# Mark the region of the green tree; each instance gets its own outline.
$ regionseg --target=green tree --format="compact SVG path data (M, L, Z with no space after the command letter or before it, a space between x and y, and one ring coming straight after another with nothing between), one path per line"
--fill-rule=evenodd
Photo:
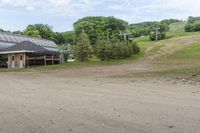
M120 19L119 19L112 17L105 17L102 16L98 17L86 17L82 19L81 19L74 23L74 27L76 36L80 34L84 28L85 32L86 33L87 33L89 37L90 41L93 46L96 44L97 37L100 36L107 38L107 37L110 38L112 34L116 35L119 34L119 31L123 31L125 30L128 23Z
M161 24L165 24L169 25L173 23L180 22L181 22L181 20L175 19L165 19L161 21Z
M29 36L40 38L51 40L55 42L57 44L65 44L66 42L66 41L65 37L63 33L55 32L53 31L53 27L49 25L45 24L36 24L32 25L28 25L26 29L25 29L23 34Z
M79 36L78 35L76 46L76 57L78 61L87 61L89 57L89 56L91 53L91 47L89 38L87 34L83 31L82 32Z
M13 31L12 33L14 34L23 35L23 32L21 31Z
M0 28L0 32L11 33L10 31L6 31L6 30Z
M150 35L151 29L152 26L156 23L158 22L140 22L142 23L131 24L130 27L131 32L132 36L137 37Z
M58 32L54 32L53 35L53 41L57 44L65 44L66 42L66 41L63 34Z
M167 32L169 28L167 24L158 23L154 24L151 28L151 33L149 37L151 40L155 41L157 37L157 40L161 40L165 38L166 34L166 30ZM156 32L156 28L160 28L157 30L157 35Z
M194 17L190 16L188 19L188 21L185 27L185 31L188 32L195 32L200 31L200 17Z
M25 35L33 37L40 38L40 34L38 30L34 29L34 27L30 25L29 25L24 32L24 36Z
M0 28L0 32L3 32L4 30Z
M107 60L116 59L121 59L129 57L134 54L138 54L140 51L140 49L135 42L131 43L129 43L127 44L126 42L114 41L111 39L110 40L106 39L105 39L98 37L97 42L95 49L95 54L97 58L103 60L103 61Z
M130 24L130 28L131 32L134 37L147 36L151 34L152 30L152 26L155 26L157 24L161 24L166 26L167 27L172 23L178 22L182 22L180 20L176 19L165 19L159 22L143 22L134 24ZM164 30L168 31L170 29L168 28Z
M75 44L74 39L75 41L75 32L73 31L69 31L62 33L64 37L65 41L67 44L70 44L74 45Z
M111 44L109 40L102 37L98 36L96 41L95 50L95 54L97 58L103 60L103 61L111 59L110 58L110 54L111 48L112 50Z
M45 24L35 24L33 25L28 25L24 32L25 35L37 37L42 37L40 38L54 40L53 36L53 32L52 28L53 30L52 26ZM39 32L39 36L38 35Z

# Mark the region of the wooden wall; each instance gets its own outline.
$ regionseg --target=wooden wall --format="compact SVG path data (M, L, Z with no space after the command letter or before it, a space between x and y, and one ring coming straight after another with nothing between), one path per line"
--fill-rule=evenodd
M17 53L13 54L8 54L8 68L25 68L26 64L26 55L27 54L23 53L18 54L20 53ZM22 56L22 63L21 65L21 61L20 56ZM14 61L13 59L14 56Z

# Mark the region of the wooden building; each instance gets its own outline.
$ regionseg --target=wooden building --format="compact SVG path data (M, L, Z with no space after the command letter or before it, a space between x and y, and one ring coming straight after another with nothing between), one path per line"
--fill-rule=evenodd
M51 65L60 63L60 54L59 50L57 46L54 42L47 40L43 39L39 39L25 36L19 35L10 34L6 33L0 33L0 55L7 55L7 67L10 68L25 68L30 66L45 65Z

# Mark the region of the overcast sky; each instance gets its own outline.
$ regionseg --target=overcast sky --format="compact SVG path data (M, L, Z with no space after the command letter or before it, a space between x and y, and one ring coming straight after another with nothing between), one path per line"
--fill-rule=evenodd
M189 16L200 16L200 10L199 6L200 4L200 0L0 0L0 28L13 31L18 30L23 30L28 24L43 23L51 25L54 27L54 31L59 31L59 32L71 30L73 29L73 23L80 18L87 16L114 16L125 20L131 23L146 21L154 21L161 20L167 18L172 18L185 19Z

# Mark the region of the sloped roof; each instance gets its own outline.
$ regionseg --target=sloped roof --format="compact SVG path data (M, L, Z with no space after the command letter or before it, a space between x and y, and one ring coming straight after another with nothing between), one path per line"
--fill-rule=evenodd
M28 41L41 46L43 47L52 48L57 48L57 44L56 46L55 42L48 40L44 39L40 39L32 37L30 37L22 35L12 34L8 33L0 32L0 41L11 43L16 43L14 44L19 43L20 43L24 41Z
M58 52L50 51L39 45L33 43L29 41L24 41L20 43L16 43L18 44L12 46L0 51L0 54L4 54L15 53L30 53L45 54L55 54Z

